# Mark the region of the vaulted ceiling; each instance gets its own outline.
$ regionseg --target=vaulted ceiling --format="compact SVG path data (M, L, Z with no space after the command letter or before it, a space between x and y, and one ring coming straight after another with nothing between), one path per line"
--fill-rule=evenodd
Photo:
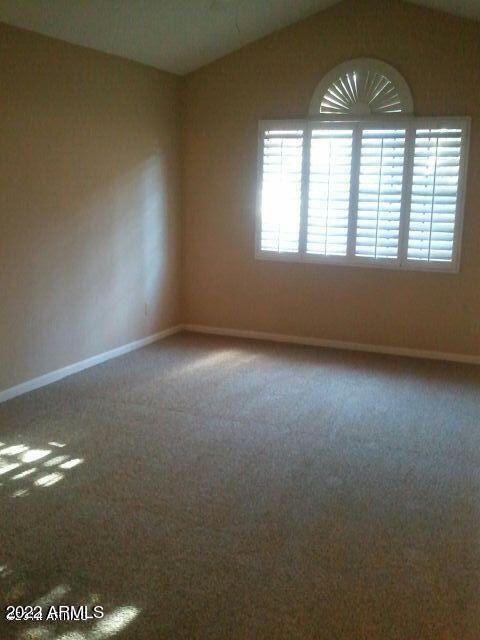
M0 21L28 29L74 43L121 56L179 74L185 74L271 32L300 20L338 2L337 0L84 0L75 3L71 0L0 0ZM480 0L419 0L415 3L480 20Z

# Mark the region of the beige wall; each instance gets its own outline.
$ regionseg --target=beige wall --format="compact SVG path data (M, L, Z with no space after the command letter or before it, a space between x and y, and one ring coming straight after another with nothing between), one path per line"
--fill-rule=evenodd
M339 5L244 48L188 76L183 93L183 159L184 237L183 320L189 323L274 332L340 340L472 354L480 354L480 25L395 0L347 0ZM313 91L324 74L340 62L358 56L378 57L395 66L406 78L412 90L417 115L470 115L473 119L469 176L464 229L463 256L460 275L258 261L254 259L254 206L256 183L257 123L262 118L305 117Z
M472 354L480 354L480 25L394 0L346 0L342 4L255 43L182 79L141 65L0 24L0 390L156 332L179 322ZM315 85L330 68L346 59L359 56L379 57L396 66L411 85L418 115L471 115L473 122L461 274L443 274L258 261L254 259L254 209L256 182L257 125L260 118L304 117ZM183 243L180 247L179 171L182 156ZM182 310L178 291L183 264ZM181 155L179 145L180 125L183 132Z
M26 380L159 331L178 322L179 249L178 192L178 78L141 65L0 24L0 390Z

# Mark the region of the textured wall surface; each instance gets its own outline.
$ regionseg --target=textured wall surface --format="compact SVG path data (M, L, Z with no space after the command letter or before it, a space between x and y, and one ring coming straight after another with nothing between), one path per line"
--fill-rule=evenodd
M394 0L347 0L340 4L244 48L186 77L183 97L184 163L183 169L184 215L184 321L192 323L376 344L471 354L480 354L480 209L480 92L480 24ZM461 269L459 275L260 261L254 259L254 214L256 181L257 127L261 118L305 117L314 88L327 71L342 61L359 56L376 57L393 65L404 75L412 90L417 115L471 115L472 133Z
M143 337L179 322L292 334L302 336L479 355L480 351L480 216L480 128L480 24L394 0L346 0L340 4L244 48L182 79L138 64L0 24L0 390ZM254 259L254 215L258 119L305 116L314 88L326 72L343 60L359 56L378 57L397 67L411 85L417 115L471 115L472 133L461 269L459 275L260 261ZM179 209L180 190L184 220L181 237ZM182 299L178 295L183 264Z
M179 246L178 208L178 78L141 65L0 24L0 390L7 387L159 331L178 322Z

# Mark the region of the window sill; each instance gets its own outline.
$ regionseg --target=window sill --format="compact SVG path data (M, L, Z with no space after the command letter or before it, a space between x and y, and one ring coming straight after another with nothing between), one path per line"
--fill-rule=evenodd
M255 260L297 263L309 263L321 265L360 268L367 268L402 271L417 271L456 274L460 272L458 263L431 262L427 263L420 261L409 260L402 263L398 260L384 260L365 258L348 259L343 257L327 256L319 256L311 254L307 254L301 255L297 253L280 253L264 251L257 251L255 255Z

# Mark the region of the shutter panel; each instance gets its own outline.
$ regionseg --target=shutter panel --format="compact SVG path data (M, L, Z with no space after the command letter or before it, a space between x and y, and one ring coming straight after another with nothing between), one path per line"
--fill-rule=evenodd
M300 220L303 142L304 136L303 130L268 130L264 132L263 147L263 160L261 206L261 251L294 253L298 252Z
M367 257L377 259L397 259L398 251L404 165L405 157L405 129L393 129L375 130L365 129L362 133L359 182L355 255L361 257Z
M412 260L452 262L453 258L454 236L458 202L458 187L462 142L462 129L416 129L412 190L407 257Z
M307 253L328 256L346 256L347 252L348 228L351 170L353 129L313 129L311 139L307 233Z

